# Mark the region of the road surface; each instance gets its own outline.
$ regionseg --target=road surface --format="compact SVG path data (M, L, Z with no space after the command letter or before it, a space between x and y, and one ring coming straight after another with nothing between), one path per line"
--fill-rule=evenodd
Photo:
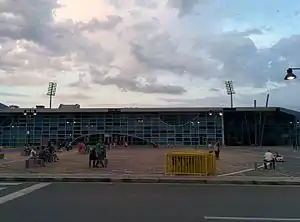
M173 184L112 184L90 183L38 183L10 184L0 183L0 187L5 188L0 191L0 215L1 221L10 222L64 222L68 221L75 222L97 221L112 222L192 222L215 221L300 221L300 209L299 204L300 196L299 187L249 186L187 185Z

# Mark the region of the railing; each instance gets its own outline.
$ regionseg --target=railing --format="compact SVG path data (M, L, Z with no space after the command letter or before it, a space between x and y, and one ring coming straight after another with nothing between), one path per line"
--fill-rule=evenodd
M216 159L214 154L213 153L201 152L171 152L166 154L165 165L165 174L168 175L191 175L206 176L210 176L215 175L216 171Z

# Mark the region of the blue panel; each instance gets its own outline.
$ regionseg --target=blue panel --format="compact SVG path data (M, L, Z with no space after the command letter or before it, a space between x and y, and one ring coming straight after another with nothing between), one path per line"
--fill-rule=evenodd
M66 115L56 112L49 114L38 114L34 119L26 119L22 114L18 117L11 115L6 116L6 125L1 125L0 132L0 145L12 143L26 143L26 132L30 131L32 142L37 143L44 139L65 140L76 139L76 137L99 134L100 135L109 134L117 136L129 136L139 138L149 143L155 143L163 146L171 144L174 145L206 145L207 138L214 139L222 137L222 119L214 116L208 116L204 113L191 112L185 113L166 113L162 114L158 113L116 113L112 114L104 113L84 113L80 114L76 113ZM11 129L12 122L15 128Z

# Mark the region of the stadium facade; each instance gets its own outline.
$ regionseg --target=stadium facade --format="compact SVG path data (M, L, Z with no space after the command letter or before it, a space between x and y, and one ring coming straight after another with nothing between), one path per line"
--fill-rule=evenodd
M74 142L89 139L90 142L94 142L100 137L107 141L117 142L121 141L136 145L151 144L161 146L205 146L218 140L225 145L289 145L294 138L298 137L298 118L300 119L298 112L282 108L219 108L215 107L203 108L120 108L113 109L101 108L81 108L78 106L69 106L55 109L41 108L28 109L20 108L4 108L0 109L0 146L19 147L28 143L36 145L45 144L48 140Z

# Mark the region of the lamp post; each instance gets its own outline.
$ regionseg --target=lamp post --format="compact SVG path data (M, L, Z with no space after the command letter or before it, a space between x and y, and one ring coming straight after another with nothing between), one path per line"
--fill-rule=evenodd
M70 142L72 142L74 134L74 126L76 123L76 121L74 120L72 121L67 121L66 124L66 133L67 135L68 134L69 138L70 138ZM66 135L65 134L65 138L66 142L68 140Z
M30 127L27 126L30 124L31 124L31 122L35 117L37 115L37 111L34 109L26 109L28 110L24 110L23 115L25 116L26 120L26 132L27 140L27 144L30 144L31 141L30 140L31 137L30 136L31 132L30 134ZM33 126L34 127L35 124L33 124ZM34 128L33 128L33 132L34 132Z
M294 133L291 134L295 136L292 136L293 150L296 151L298 150L298 130L299 120L298 120L294 123L295 122L290 122L290 123L293 127ZM297 78L297 77L293 72L293 71L298 70L300 70L300 68L298 67L291 67L293 68L288 68L286 71L286 76L285 74L284 80L293 80Z
M215 116L214 121L215 121L214 125L214 129L215 141L215 143L217 139L216 136L217 132L217 128L216 126L218 123L218 118L221 118L222 135L222 141L220 141L222 144L223 145L225 144L224 137L224 130L223 115L223 111L221 110L211 110L208 112L208 116Z
M292 72L295 70L300 70L300 68L288 68L286 71L286 76L285 74L284 80L293 80L297 78L297 76Z
M298 139L298 133L299 123L300 123L298 119L297 121L293 122L291 120L290 124L292 127L292 131L294 131L290 134L292 134L292 141L293 151L297 151L298 149L299 142Z

